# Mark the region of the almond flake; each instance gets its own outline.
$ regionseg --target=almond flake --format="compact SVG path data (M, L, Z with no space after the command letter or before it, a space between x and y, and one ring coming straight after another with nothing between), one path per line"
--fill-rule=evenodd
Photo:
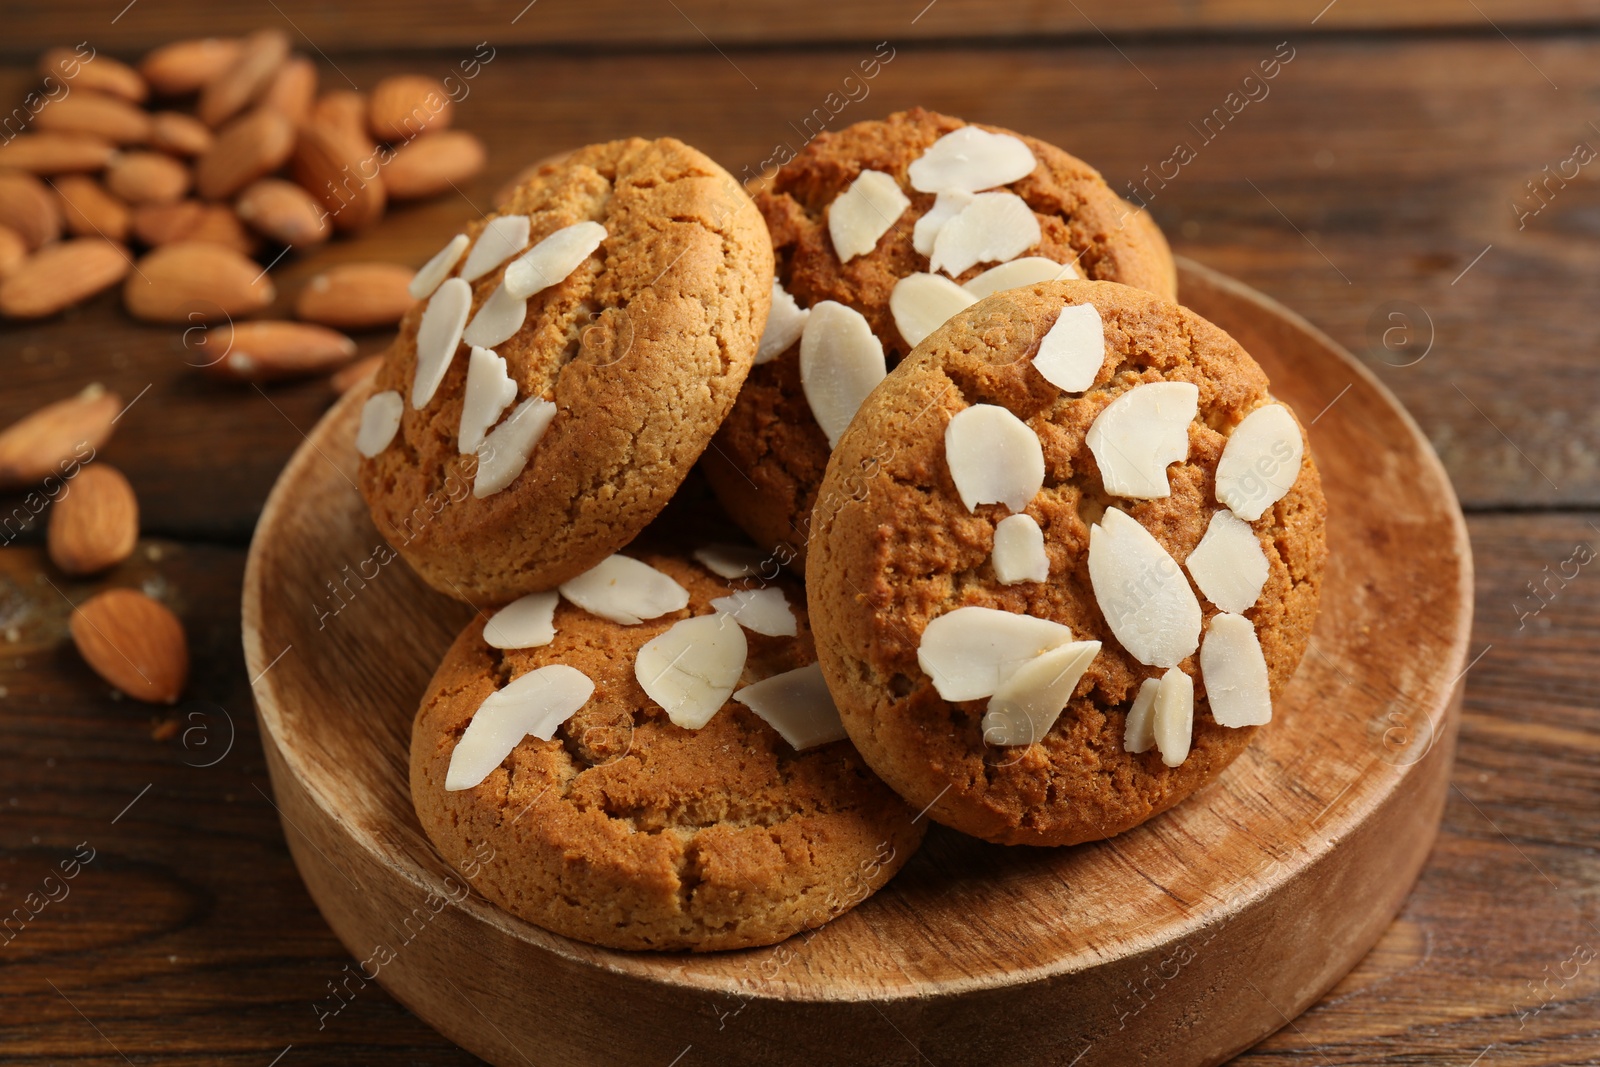
M737 591L727 597L713 599L710 603L713 608L733 618L748 630L767 636L797 636L797 623L794 613L781 589L770 587L761 589Z
M1063 306L1055 322L1043 338L1031 363L1047 381L1068 392L1082 392L1092 385L1104 362L1105 343L1103 323L1097 308L1091 304Z
M1054 725L1083 675L1102 648L1098 640L1068 643L1046 651L1019 667L1002 683L988 703L982 726L985 743L998 746L1028 745L1043 739Z
M970 204L973 198L972 194L963 192L942 192L937 195L933 206L915 222L913 233L913 246L915 251L924 256L931 256L939 230L952 218Z
M636 678L648 696L662 707L674 724L686 729L701 729L729 699L743 672L749 650L741 627L721 613L683 619L639 649L635 665Z
M769 556L754 547L728 544L711 544L695 550L692 557L713 573L725 579L733 580L756 576L759 569Z
M551 643L556 633L553 618L560 595L555 591L545 591L525 595L502 608L490 617L483 630L484 639L490 647L505 649L540 647Z
M551 664L519 676L484 700L454 747L447 772L445 787L448 792L469 789L481 784L528 735L549 742L557 728L573 716L592 696L595 684L579 670L563 664Z
M512 414L482 441L476 450L479 461L473 488L474 496L481 499L503 489L521 474L533 450L555 416L557 409L554 404L539 397L531 397L519 404Z
M1287 408L1280 404L1270 404L1253 410L1229 436L1216 471L1217 499L1242 519L1253 522L1288 492L1297 480L1303 460L1303 442L1298 424Z
M1036 521L1028 514L1012 514L998 523L995 530L992 561L998 580L1006 586L1023 582L1042 582L1048 579L1049 559L1045 550L1043 534Z
M559 586L560 594L580 608L592 614L623 625L634 625L686 607L689 601L688 591L668 575L639 560L615 553L592 568Z
M830 449L835 446L865 398L886 375L886 365L881 344L862 315L848 306L832 301L822 301L811 309L802 335L799 356L802 387L813 415L829 441Z
M458 449L463 454L475 452L489 430L516 398L517 385L508 375L505 360L496 353L483 347L472 346L469 353L469 363L458 435Z
M1194 707L1194 688L1192 679L1175 665L1162 676L1155 698L1152 717L1152 732L1163 763L1168 767L1180 766L1187 757L1191 745Z
M951 420L945 431L945 456L960 498L970 512L982 504L1003 503L1013 512L1022 512L1042 487L1045 469L1042 447L1034 431L1004 407L978 403L959 412Z
M1220 510L1212 515L1205 534L1186 562L1186 567L1203 594L1224 612L1240 614L1255 604L1269 575L1269 565L1259 541L1250 525L1227 510Z
M466 234L458 234L419 269L407 287L408 294L415 300L424 299L431 295L450 273L465 251L470 240Z
M1037 160L1026 144L1015 136L990 132L974 126L965 126L939 138L907 169L912 188L922 192L977 191L1011 183L1025 177L1035 169Z
M732 698L746 705L796 750L803 750L844 739L847 735L834 701L827 687L819 664L814 664L770 677L740 689Z
M1225 613L1213 617L1208 626L1200 652L1200 667L1212 716L1219 725L1232 728L1261 725L1271 722L1272 712L1269 676L1263 652L1253 625L1241 615Z
M606 228L598 222L584 221L555 231L506 268L503 284L511 295L524 299L563 281L597 249L607 236Z
M355 442L357 450L363 457L372 458L388 447L398 430L404 407L403 399L398 392L391 390L374 394L363 405L360 423Z
M914 347L951 317L975 303L977 298L948 278L930 273L914 273L898 280L891 293L890 308L897 328L908 345Z
M1189 428L1197 413L1198 388L1189 382L1157 382L1138 385L1120 395L1098 414L1085 439L1100 468L1104 488L1110 495L1140 499L1165 498L1171 493L1166 466L1188 459Z
M490 348L511 338L523 327L527 312L527 299L512 295L503 281L488 297L462 335L466 344L486 348Z
M1197 650L1202 619L1200 605L1178 565L1162 545L1136 520L1112 506L1090 530L1089 573L1096 600L1111 631L1135 660L1148 666L1172 667Z
M767 362L783 353L800 338L810 312L800 308L794 299L774 277L772 285L772 296L771 309L753 362L757 365Z
M1124 750L1131 753L1142 753L1154 747L1156 743L1154 731L1154 707L1161 680L1149 677L1142 682L1135 699L1127 715L1124 733Z
M1020 197L1008 192L994 192L975 195L973 201L940 228L930 258L930 269L957 276L976 264L986 262L1005 263L1041 241L1041 231L1037 216Z
M1044 652L1073 641L1069 627L1039 617L969 605L949 612L928 623L918 647L918 664L929 675L939 695L948 702L991 697L1019 667Z
M1071 264L1065 264L1040 256L1031 256L1015 259L985 271L964 283L963 287L975 297L980 299L996 292L1027 286L1046 281L1078 279L1079 275Z
M894 177L881 171L865 170L859 174L849 187L834 200L828 211L828 226L834 249L841 262L869 253L911 203Z
M488 273L524 248L528 244L531 222L527 215L503 215L490 220L484 227L461 269L459 276L463 281L471 282Z
M416 359L411 401L413 409L421 409L431 402L460 344L472 300L472 288L460 278L451 278L442 283L431 297L419 323L416 339Z

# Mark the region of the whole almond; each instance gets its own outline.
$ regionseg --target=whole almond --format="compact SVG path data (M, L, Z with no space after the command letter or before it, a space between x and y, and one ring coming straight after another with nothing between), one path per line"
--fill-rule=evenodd
M444 87L437 79L420 75L399 75L383 79L373 90L369 107L368 128L378 140L396 143L407 141L426 131L435 132L446 129L450 125L453 115L453 104Z
M361 143L369 150L373 148L367 122L368 102L366 95L353 90L334 90L319 98L313 105L308 121L336 128L342 131L352 139Z
M141 592L130 589L110 589L77 606L68 625L79 654L101 678L126 695L143 702L176 704L188 679L189 661L185 634L181 622L169 609Z
M150 247L157 247L183 239L199 225L207 206L198 200L189 199L165 204L142 204L133 206L131 226L134 237L141 243Z
M190 172L183 164L163 153L144 151L118 153L111 161L106 170L105 181L109 190L129 203L169 203L181 199L190 187Z
M58 198L50 188L32 175L18 171L0 171L0 223L19 234L32 250L59 237L63 228Z
M106 167L115 153L115 147L103 138L79 133L40 132L19 134L0 145L0 166L44 175L73 172L96 171Z
M241 191L235 202L235 211L244 222L270 240L299 249L314 247L327 239L332 233L324 208L299 185L279 179L265 178L251 184Z
M224 320L258 311L271 304L276 292L265 271L244 255L221 244L184 240L161 246L140 259L124 286L125 307L134 317L148 321L192 323Z
M239 57L243 42L234 38L208 38L177 41L157 48L146 54L139 66L139 71L157 94L164 96L180 96L197 91L233 66Z
M29 486L51 475L71 477L75 466L92 458L111 436L114 422L122 408L120 397L93 383L77 394L39 409L0 432L0 488L15 489Z
M262 95L260 106L279 111L295 124L303 123L309 117L315 97L318 78L315 64L303 55L294 55L282 65Z
M384 188L378 173L380 166L378 156L359 140L339 128L311 121L301 127L291 163L293 177L326 208L335 229L341 232L357 231L382 217L386 201Z
M481 171L486 161L486 152L481 140L466 131L448 130L424 134L396 148L382 172L386 192L395 201L438 195L471 178Z
M148 97L148 87L143 77L131 67L106 55L98 54L92 50L82 53L75 49L55 48L44 52L38 68L42 76L59 78L73 89L108 94L133 103L141 103Z
M0 280L11 273L25 261L28 255L28 248L25 239L16 231L0 224Z
M84 175L60 175L53 180L67 231L78 236L98 236L119 242L128 239L131 213L127 205L103 188L97 180Z
M298 322L258 320L219 326L207 340L207 346L216 345L224 354L202 369L213 376L236 381L265 382L300 376L326 373L350 361L356 353L355 342L343 334L321 326Z
M181 240L193 242L208 242L218 244L248 256L253 256L259 248L260 242L254 232L247 228L228 204L205 204L193 228L186 233Z
M115 284L127 274L131 261L125 248L114 242L97 237L84 237L49 245L32 254L21 267L0 281L0 314L10 318L29 319L48 316L74 305Z
M271 82L288 56L290 40L282 30L265 29L253 32L243 40L238 57L232 65L203 87L197 106L197 117L214 128L257 100Z
M138 537L138 505L133 489L121 472L101 461L85 466L67 484L66 492L58 498L50 510L47 543L48 554L57 567L67 574L84 575L104 570L125 560L134 550Z
M56 101L41 110L35 118L35 128L45 131L90 134L118 144L145 143L151 136L152 120L146 112L119 98L97 93L80 91Z
M385 356L382 352L358 360L341 369L330 377L329 384L337 392L342 394L367 381L383 364Z
M413 301L407 289L416 272L406 267L388 263L342 263L315 277L299 292L295 307L297 318L343 329L359 329L394 326L404 315Z
M201 196L211 199L221 199L232 195L252 181L278 169L286 162L294 148L296 136L294 123L282 112L263 106L233 120L219 130L212 148L196 164L196 187Z
M152 114L152 127L149 142L151 147L182 156L199 156L209 150L215 140L209 127L187 114L173 111L164 111Z

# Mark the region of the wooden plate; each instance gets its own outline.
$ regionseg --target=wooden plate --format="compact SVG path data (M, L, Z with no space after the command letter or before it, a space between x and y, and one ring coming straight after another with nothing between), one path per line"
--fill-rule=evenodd
M244 589L244 640L268 765L292 853L313 899L358 962L318 1009L333 1017L364 980L375 980L449 1038L495 1064L790 1065L871 1064L1217 1064L1282 1026L1347 973L1386 928L1419 872L1437 829L1449 775L1471 615L1471 564L1464 524L1445 473L1410 418L1365 368L1309 324L1251 290L1194 263L1180 264L1183 301L1233 334L1267 369L1279 394L1308 420L1328 499L1330 563L1313 643L1271 725L1219 780L1171 812L1113 840L1067 849L1003 848L934 827L924 848L883 892L833 923L772 948L698 956L618 953L570 941L504 914L468 890L470 871L450 871L422 835L407 792L410 721L433 668L469 612L425 588L383 545L354 486L356 403L348 396L331 410L288 464L266 506L251 551Z

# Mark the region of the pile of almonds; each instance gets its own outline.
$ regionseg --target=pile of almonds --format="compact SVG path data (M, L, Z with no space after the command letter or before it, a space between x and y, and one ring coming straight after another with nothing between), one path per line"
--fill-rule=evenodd
M370 96L343 88L318 95L318 70L308 57L292 53L286 33L268 28L237 39L186 40L157 47L134 68L85 46L51 49L39 61L42 88L29 94L20 110L32 115L24 130L0 144L0 316L27 320L55 314L121 282L126 309L139 320L180 324L227 323L204 340L206 359L190 359L222 377L255 381L324 371L350 361L356 346L341 330L392 327L408 307L409 268L383 263L347 264L318 277L299 295L294 309L303 322L236 321L265 310L277 296L265 266L377 222L389 203L438 195L480 172L486 160L483 144L470 133L451 129L453 104L441 81L422 75L392 75L377 84Z

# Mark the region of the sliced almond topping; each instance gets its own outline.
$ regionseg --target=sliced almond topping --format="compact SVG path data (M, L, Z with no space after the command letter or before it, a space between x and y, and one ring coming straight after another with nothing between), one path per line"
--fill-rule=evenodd
M575 605L592 614L623 625L634 625L686 607L689 601L688 591L669 576L639 560L615 553L587 571L559 586L560 593Z
M468 369L458 436L458 449L463 454L475 452L489 430L516 398L517 385L508 375L505 360L496 353L483 347L474 346L470 349Z
M829 231L835 251L841 262L869 253L911 203L891 174L866 169L833 201L828 214Z
M1065 306L1041 341L1039 349L1031 363L1047 381L1068 392L1082 392L1092 385L1103 365L1105 346L1103 323L1097 308L1091 304Z
M1299 427L1291 413L1282 404L1270 404L1253 410L1229 436L1216 471L1217 499L1241 518L1253 522L1288 492L1297 480L1303 460L1303 444Z
M1193 680L1178 667L1172 667L1162 677L1155 697L1152 720L1154 738L1164 764L1169 767L1176 767L1183 763L1189 752L1192 736L1194 701Z
M1244 612L1256 603L1269 573L1269 563L1251 526L1227 510L1220 510L1212 515L1205 535L1186 561L1186 567L1203 594L1214 604L1225 612L1237 614Z
M523 299L563 281L597 249L607 236L606 228L598 222L586 221L565 227L552 233L507 267L503 283L510 294Z
M497 611L487 622L483 632L486 643L493 648L508 649L538 647L551 644L556 632L552 619L560 596L556 591L544 591L525 595Z
M1188 382L1156 382L1139 385L1119 395L1097 416L1085 439L1100 468L1104 488L1110 495L1141 499L1165 498L1171 493L1166 466L1188 459L1188 430L1197 413L1198 388Z
M728 700L743 673L749 649L741 627L721 613L681 620L638 650L634 673L647 695L664 709L672 723L686 729L701 729Z
M973 192L1011 183L1027 176L1037 166L1037 160L1024 142L1009 134L993 133L974 126L965 126L939 138L908 168L908 176L913 188L923 192L965 191Z
M1224 613L1213 617L1208 626L1200 652L1200 667L1213 719L1220 725L1233 728L1266 724L1271 721L1272 710L1268 669L1253 624L1241 615Z
M881 344L862 315L848 306L832 301L822 301L811 309L801 338L800 369L803 390L814 417L828 439L830 448L835 446L865 398L886 375L886 365Z
M372 458L388 447L398 430L404 407L403 399L398 392L390 390L374 394L363 405L360 423L355 442L357 450L363 457Z
M1012 260L1041 241L1041 232L1038 218L1021 198L1009 192L994 192L975 195L973 201L939 229L930 258L930 269L956 276L978 263L989 262L1002 263Z
M964 283L963 287L975 297L980 299L996 292L1022 287L1046 281L1078 279L1079 275L1071 264L1065 264L1040 256L1021 257L992 268Z
M734 694L734 699L746 705L798 751L844 739L847 735L834 701L827 687L819 664L813 664L774 676L744 687Z
M915 251L924 256L931 255L939 230L952 218L972 202L972 194L963 192L941 192L936 197L934 205L915 223L913 231L913 246Z
M430 299L419 324L416 339L416 359L411 401L413 409L421 409L430 403L445 375L460 343L472 300L472 288L460 278L450 278L441 284Z
M945 431L945 452L948 466L963 504L972 512L981 504L1003 503L1013 512L1022 512L1042 487L1045 469L1042 447L1036 433L1006 408L987 404L977 404L958 412L951 420Z
M1154 730L1154 709L1156 697L1160 686L1160 680L1154 677L1143 680L1127 716L1124 734L1124 750L1131 753L1143 753L1156 745Z
M997 577L1002 584L1009 585L1025 582L1044 582L1049 576L1049 559L1045 549L1042 531L1035 520L1027 514L1012 514L998 523L995 530L992 561Z
M461 338L470 345L487 348L497 345L513 337L523 327L527 312L527 299L512 295L503 281L491 293L465 330Z
M563 664L551 664L519 676L484 700L454 747L444 784L447 791L470 789L482 783L528 735L549 742L557 728L571 718L588 700L595 689L593 682L579 670Z
M481 232L462 266L459 277L464 281L471 282L486 274L526 247L529 239L531 221L527 215L502 215L490 220Z
M750 631L767 636L796 636L797 624L794 613L781 589L769 587L763 589L737 591L727 597L713 599L710 603L713 608L730 616Z
M457 234L419 269L408 286L408 293L413 299L420 300L429 297L451 272L466 250L470 240L466 234Z
M724 544L711 544L695 550L692 557L713 573L725 579L732 580L755 576L768 555L751 546Z
M944 276L928 273L915 273L900 279L893 288L890 299L890 308L897 328L908 345L914 347L951 317L975 302L977 298Z
M1068 626L1041 618L984 607L970 606L953 610L928 623L918 647L918 664L931 678L939 695L950 702L991 697L1014 671L1043 652L1066 644L1074 639Z
M1001 685L990 700L982 724L985 743L1000 746L1028 745L1042 739L1052 728L1086 670L1100 651L1101 643L1097 641L1068 643L1046 651L1016 669Z
M1147 666L1172 667L1194 652L1199 643L1202 616L1200 606L1180 568L1163 546L1136 520L1112 506L1090 530L1089 572L1098 605L1110 629L1131 656Z
M772 300L771 309L760 341L754 363L758 365L769 361L788 349L800 338L810 312L801 308L775 277L772 284Z
M484 498L506 487L521 474L533 450L557 413L555 404L538 397L531 397L519 404L512 414L486 437L476 450L479 461L473 489L475 498Z

